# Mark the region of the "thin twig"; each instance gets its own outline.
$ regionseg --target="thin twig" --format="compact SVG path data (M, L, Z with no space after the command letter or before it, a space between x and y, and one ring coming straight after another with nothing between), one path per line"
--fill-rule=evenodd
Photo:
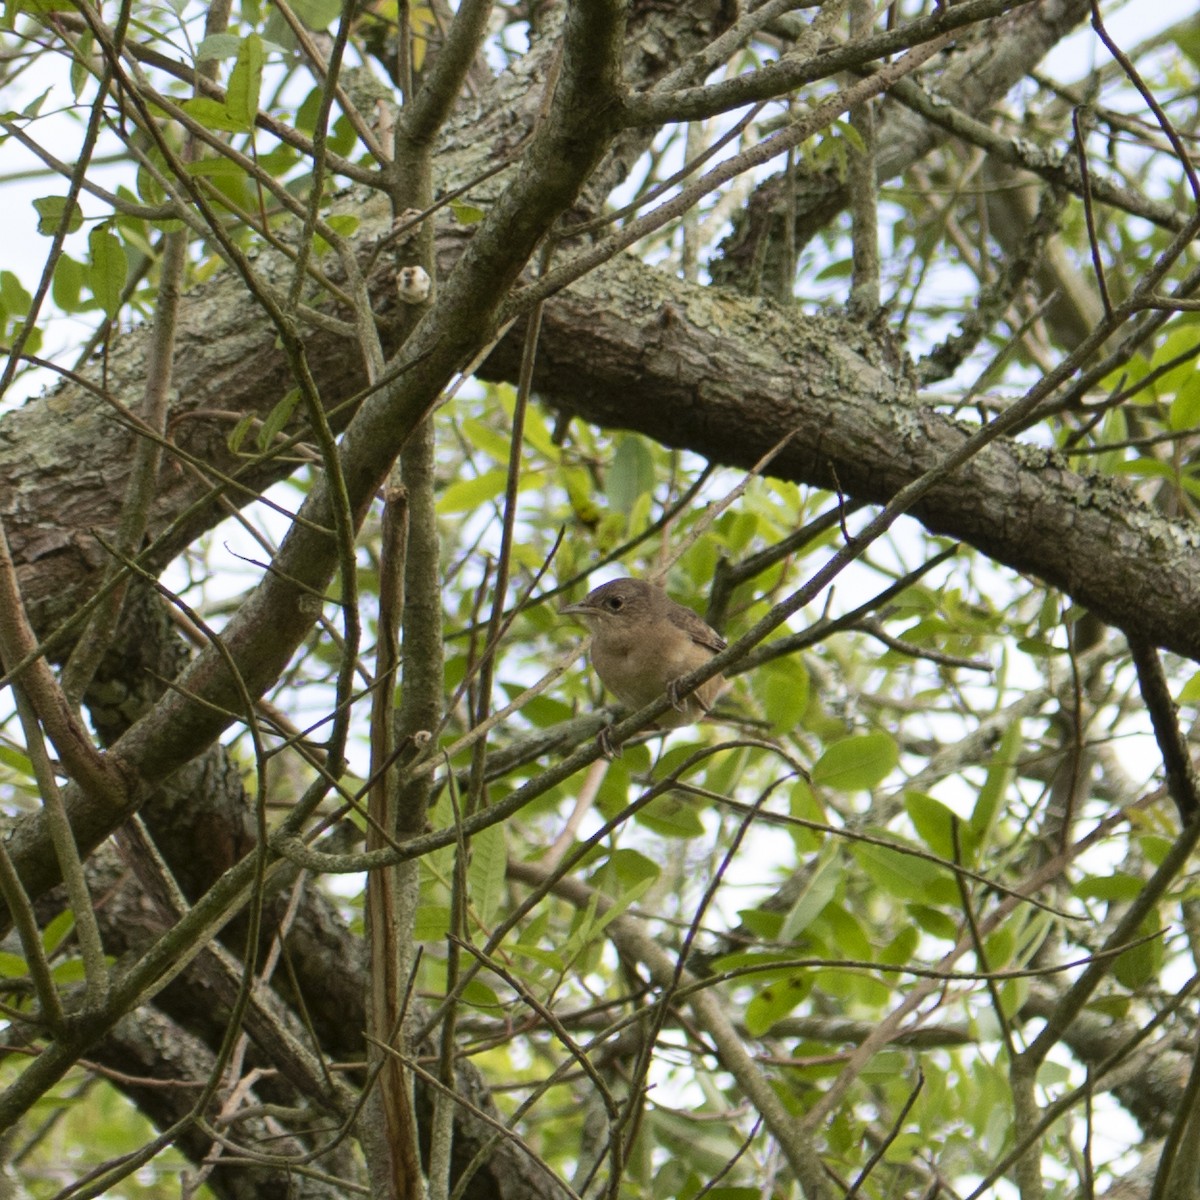
M1152 91L1147 87L1132 61L1113 40L1105 27L1097 0L1091 0L1092 25L1103 43L1119 64L1153 113L1172 146L1179 162L1184 171L1195 201L1200 202L1200 180L1182 140Z
M1085 122L1082 109L1077 107L1071 112L1077 162L1080 175L1080 187L1093 266L1105 314L1111 318L1112 304L1107 283L1096 224L1087 151Z

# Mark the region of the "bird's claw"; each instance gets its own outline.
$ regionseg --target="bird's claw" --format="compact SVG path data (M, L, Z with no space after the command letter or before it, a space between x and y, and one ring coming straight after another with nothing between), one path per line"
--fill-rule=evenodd
M596 740L605 759L609 761L614 761L619 755L612 742L611 737L611 733L613 726L610 724L603 727L596 735Z

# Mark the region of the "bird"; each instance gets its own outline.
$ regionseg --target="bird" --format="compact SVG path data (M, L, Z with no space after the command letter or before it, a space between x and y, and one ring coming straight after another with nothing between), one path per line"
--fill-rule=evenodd
M679 679L705 663L726 647L726 641L692 610L672 600L662 588L642 579L624 577L596 587L580 602L564 605L559 612L577 618L592 634L590 661L603 684L628 709L637 710L668 694L674 706L656 719L660 728L679 728L697 721L708 712L725 684L721 674L714 675L686 696L678 696L675 686Z

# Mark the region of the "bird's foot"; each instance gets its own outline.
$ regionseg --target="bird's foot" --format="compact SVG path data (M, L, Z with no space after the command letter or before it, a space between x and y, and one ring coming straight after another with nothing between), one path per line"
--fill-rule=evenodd
M619 751L615 748L611 738L611 733L613 726L610 724L603 727L596 736L596 740L601 750L603 757L609 761L614 761L619 755Z
M686 698L680 696L679 685L679 679L671 679L666 686L666 693L671 702L673 708L682 713L686 711Z

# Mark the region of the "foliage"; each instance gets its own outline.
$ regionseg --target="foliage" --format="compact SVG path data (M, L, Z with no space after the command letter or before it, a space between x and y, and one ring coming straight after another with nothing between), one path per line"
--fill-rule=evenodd
M1197 338L1194 252L1200 185L1185 152L1196 123L1196 22L1113 46L1101 4L1085 49L1035 67L1090 6L979 0L953 6L766 3L736 17L714 4L242 4L239 8L14 0L5 9L3 146L40 164L25 248L0 274L0 336L9 352L0 435L0 649L10 701L0 733L0 787L12 831L0 856L3 1152L9 1179L33 1196L156 1195L181 1171L185 1195L717 1197L1195 1195L1199 1138L1195 1053L1197 784L1187 741L1196 703ZM579 655L581 633L556 612L592 575L659 578L729 640L726 690L710 720L670 732L611 707ZM395 280L416 267L435 281L429 299L404 302Z

